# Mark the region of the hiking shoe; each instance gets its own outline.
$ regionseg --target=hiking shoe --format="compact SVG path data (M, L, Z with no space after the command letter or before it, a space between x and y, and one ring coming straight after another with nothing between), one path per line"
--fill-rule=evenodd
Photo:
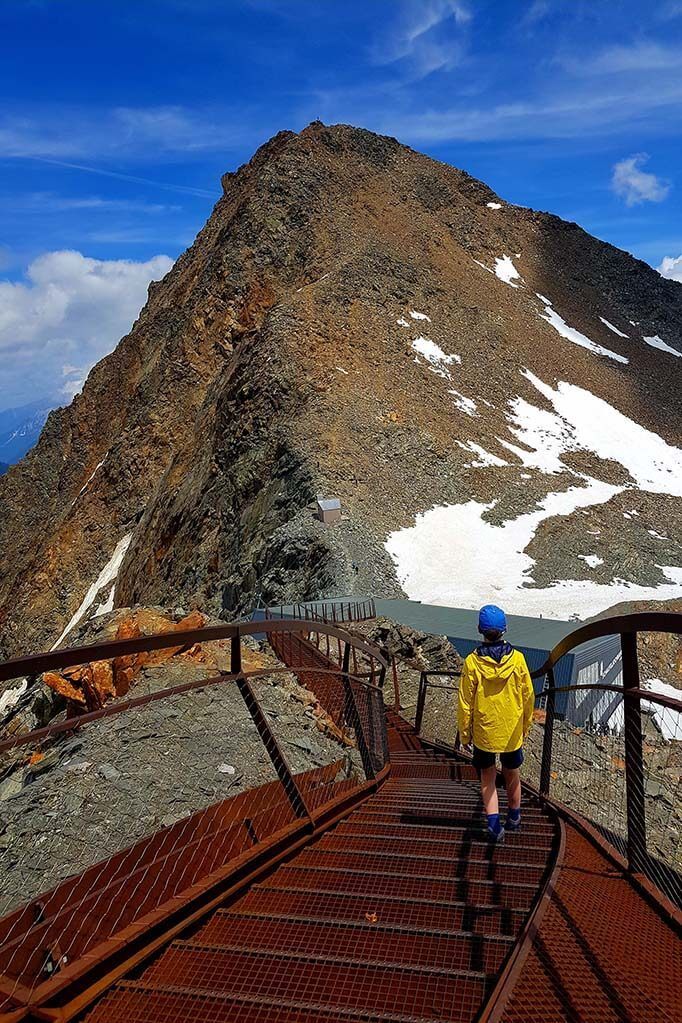
M491 842L498 844L502 843L504 841L505 829L502 825L497 833L488 827L486 831L487 836Z
M514 832L519 830L521 825L521 819L520 817L515 821L508 817L507 818L504 826L505 830Z

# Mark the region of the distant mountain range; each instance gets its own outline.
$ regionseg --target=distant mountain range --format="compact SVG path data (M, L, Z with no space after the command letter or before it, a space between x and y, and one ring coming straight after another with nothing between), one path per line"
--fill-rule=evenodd
M16 463L36 444L43 426L50 411L61 403L56 400L44 398L36 402L19 407L0 411L0 475L12 464Z

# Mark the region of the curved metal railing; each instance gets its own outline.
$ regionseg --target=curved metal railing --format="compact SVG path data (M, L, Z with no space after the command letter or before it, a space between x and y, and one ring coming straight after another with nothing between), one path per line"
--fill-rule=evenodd
M336 599L297 603L287 610L287 605L265 608L265 619L288 618L319 621L336 624L364 621L377 617L374 598L369 598L363 601L352 601Z
M612 827L617 814L604 813L605 821L594 821L601 836L619 853L625 853L630 870L647 878L676 905L682 904L682 848L678 830L672 817L682 791L682 691L679 699L641 687L637 639L639 633L665 633L682 634L682 613L645 612L597 620L582 626L566 637L551 651L544 665L532 674L533 679L546 677L546 687L540 698L546 705L539 782L539 793L547 799L558 787L569 810L578 801L581 814L591 818L600 814L587 814L579 793L570 793L556 770L555 734L558 720L557 695L570 692L613 693L611 717L618 719L609 733L623 734L615 747L618 752L610 754L617 770L622 770L624 785L622 790L625 803L624 828ZM557 687L555 683L555 667L562 658L586 642L615 634L620 637L622 664L622 681L620 685L589 683ZM666 824L655 825L656 814L648 802L661 794L670 796L670 828L677 832L675 842L651 842L653 828L664 833ZM652 714L662 735L660 740L647 739L645 722L649 708L660 708ZM612 786L601 785L606 799L612 798ZM670 788L660 789L664 778L670 778ZM578 729L571 732L576 738L587 733ZM607 734L598 737L608 746ZM663 763L654 764L656 754Z
M14 797L20 800L17 831L9 820L12 841L0 843L0 1019L11 1019L29 1006L48 1013L68 1002L69 992L94 973L120 969L163 929L164 941L173 937L179 926L209 910L238 877L243 878L251 867L305 839L375 788L388 771L386 729L381 684L387 665L378 649L326 622L285 619L231 624L109 642L17 658L0 664L0 682L81 665L128 663L136 655L207 648L207 644L227 641L224 669L157 689L151 679L117 702L25 732L16 731L0 740L0 778L34 779L46 757L56 761L55 789L67 805L73 778L87 774L89 796L65 828L66 810L42 820L41 784L21 785ZM295 639L316 633L342 650L338 668L291 663L247 669L243 638L262 633L296 651ZM248 787L230 798L218 797L234 785L240 735L250 759ZM38 848L53 847L47 879L57 881L51 888L32 862ZM298 700L302 733L285 733L283 723L294 696ZM354 649L376 667L367 676L355 677L350 666ZM199 802L182 802L187 771L198 784ZM106 858L93 856L94 833L106 832ZM299 669L309 690L281 689ZM26 810L40 825L33 841L27 844ZM87 763L96 745L108 763ZM160 793L167 802L167 819L156 805ZM103 732L98 726L102 718L119 718ZM167 789L154 788L158 775L169 778ZM111 824L122 799L126 817ZM192 673L190 660L181 663L181 677ZM150 810L149 824L140 826L139 815ZM261 754L253 756L254 739L260 746ZM35 807L30 799L32 789L39 799ZM49 889L34 888L37 878ZM228 755L234 763L218 763Z
M536 696L537 718L526 746L525 779L560 809L583 819L595 839L624 861L632 874L646 881L675 906L682 904L682 846L676 814L682 793L682 690L678 698L641 687L637 642L638 633L682 633L682 613L646 612L602 619L583 625L562 640L550 653L545 663L531 675L535 679L546 678L545 688ZM555 668L562 658L590 640L616 635L621 638L622 680L619 684L587 683L556 687ZM455 673L423 672L420 684L416 726L424 737L459 748L455 716L451 694L457 691L457 682L431 681L431 677ZM594 727L579 727L565 719L559 708L563 694L601 694L613 724L595 722ZM434 713L430 714L427 729L422 725L431 690L439 690L441 727L433 734Z

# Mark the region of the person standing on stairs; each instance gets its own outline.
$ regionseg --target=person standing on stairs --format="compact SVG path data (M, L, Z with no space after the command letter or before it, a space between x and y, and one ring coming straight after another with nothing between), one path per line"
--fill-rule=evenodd
M459 688L458 725L460 740L463 745L473 744L473 765L478 768L489 836L496 841L502 840L506 829L512 831L519 829L521 821L521 798L520 767L523 761L523 743L531 727L535 696L529 671L523 654L512 647L504 638L507 627L504 611L495 605L485 605L479 612L478 630L484 641L465 659ZM501 825L496 784L496 758L499 754L507 793L508 811L505 825Z

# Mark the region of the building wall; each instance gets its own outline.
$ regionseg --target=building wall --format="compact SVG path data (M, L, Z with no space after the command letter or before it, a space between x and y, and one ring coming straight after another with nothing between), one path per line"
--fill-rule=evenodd
M581 727L587 726L597 729L609 722L622 702L622 698L619 694L606 692L599 687L603 685L619 685L622 681L622 660L619 636L603 638L576 649L575 675L572 681L577 684L589 684L595 686L595 693L588 690L577 690L571 693L566 716L575 725ZM611 726L620 724L617 718L611 721Z

